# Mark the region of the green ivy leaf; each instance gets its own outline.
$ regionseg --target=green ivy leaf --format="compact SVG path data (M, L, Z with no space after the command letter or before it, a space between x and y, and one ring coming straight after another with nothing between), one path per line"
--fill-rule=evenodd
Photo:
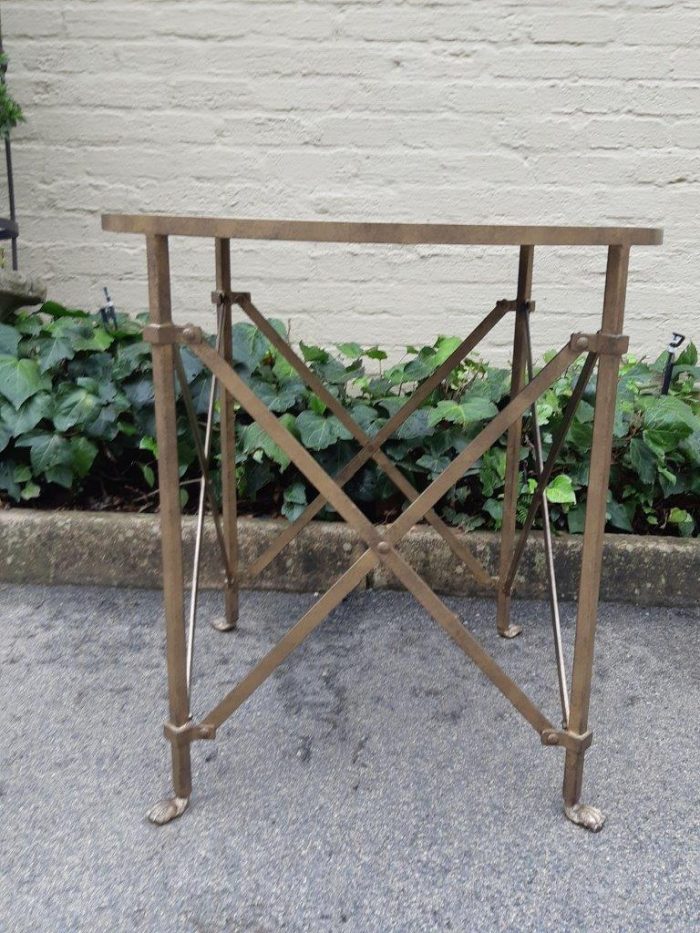
M570 475L561 474L553 479L546 488L546 495L548 500L553 503L564 504L576 504L576 496Z
M87 476L98 453L98 449L96 445L87 438L82 436L70 438L69 442L71 458L71 466L76 476L81 477Z
M283 497L283 504L281 508L282 514L291 522L295 521L304 511L307 503L306 488L302 482L295 482L284 490Z
M65 360L71 360L75 355L75 349L71 341L60 335L50 335L50 336L39 338L36 343L36 347L39 355L39 366L42 373L46 372Z
M302 444L309 450L322 450L332 445L341 439L349 440L352 436L342 424L333 416L326 417L311 411L305 411L296 417L296 426L299 431Z
M686 537L692 535L695 525L694 518L685 510L674 506L670 511L668 518L669 522L677 525L681 536Z
M157 442L154 436L144 435L139 442L139 448L151 452L157 459L158 453Z
M137 372L146 369L150 369L151 350L148 344L142 341L136 341L119 348L112 367L113 378L122 381Z
M49 300L45 302L40 308L40 312L49 316L55 319L67 318L85 319L89 319L90 315L85 311L74 309L69 309L57 302Z
M653 483L656 478L657 470L657 458L654 452L646 445L642 439L636 437L631 439L627 451L625 459L635 471L643 483L648 484Z
M155 473L152 467L146 464L140 463L139 466L146 482L150 489L153 489L155 486Z
M290 380L278 385L273 384L259 379L252 379L249 384L258 397L270 411L278 413L289 411L302 400L306 391L304 385L298 380Z
M21 492L19 481L15 476L16 468L16 464L11 459L0 459L0 490L4 491L15 501L19 501Z
M17 410L8 402L1 402L0 407L0 423L15 437L34 429L42 419L50 417L53 405L53 397L47 392L40 392L26 400Z
M114 338L109 332L99 325L92 327L86 324L80 327L79 333L73 337L72 343L75 351L103 351L109 348L113 342Z
M348 342L346 343L340 343L336 345L340 353L345 356L352 359L357 359L363 355L362 347L358 343L352 342Z
M77 386L66 393L59 396L53 416L54 424L59 431L65 431L78 424L83 425L89 424L97 418L104 404L100 398L84 387Z
M299 345L303 358L307 362L311 362L326 363L330 358L330 354L322 348L314 345L309 345L301 341Z
M633 532L633 527L630 520L634 510L634 504L623 503L612 499L607 503L606 516L611 525L622 530L629 532Z
M284 452L260 427L257 423L253 422L242 429L242 440L244 453L253 454L257 452L262 452L271 460L278 464L283 472L289 466L290 461L289 458Z
M430 410L429 423L432 427L442 421L444 421L464 426L473 422L494 418L498 411L495 405L486 398L475 396L459 403L452 400L443 400L438 402L434 409Z
M36 362L30 359L19 359L13 356L0 355L0 393L13 404L15 408L19 408L24 401L42 390L50 388L50 383L47 378L42 375Z
M418 409L410 414L400 427L396 431L392 437L402 441L409 441L427 437L433 434L435 430L431 422L431 413L430 409Z
M62 465L69 465L71 461L71 452L67 439L60 434L41 432L34 432L24 436L16 442L16 447L28 447L30 451L30 460L34 474L40 474L55 467Z
M585 522L585 505L579 504L569 510L566 515L567 525L569 533L574 534L578 534L583 533Z
M72 487L74 479L73 471L69 465L60 464L46 469L44 475L48 483L54 483L68 489Z
M433 456L429 454L425 454L416 461L416 465L425 469L431 474L431 477L437 476L445 470L450 463L450 458L442 456Z
M0 355L16 356L21 334L15 328L6 324L0 323Z

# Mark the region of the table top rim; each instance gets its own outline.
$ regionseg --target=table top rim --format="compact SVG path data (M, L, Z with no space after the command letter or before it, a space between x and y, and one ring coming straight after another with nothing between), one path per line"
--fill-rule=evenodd
M573 246L634 245L660 245L663 241L663 229L654 227L545 225L469 225L463 224L305 220L287 220L186 215L106 213L102 215L102 228L106 231L123 233L261 240L413 245L569 245Z

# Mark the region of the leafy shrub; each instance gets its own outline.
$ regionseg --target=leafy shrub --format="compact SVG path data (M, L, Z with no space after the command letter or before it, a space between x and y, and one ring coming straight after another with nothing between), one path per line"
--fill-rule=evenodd
M149 346L140 339L144 319L118 315L116 329L105 329L99 317L46 302L39 313L18 312L10 324L0 325L0 495L7 501L51 507L154 509L157 503L153 397ZM700 403L695 385L700 374L694 345L680 356L669 396L659 397L663 358L651 364L627 358L622 365L617 407L608 516L611 531L696 535L700 517ZM386 443L384 450L419 491L427 486L508 400L510 373L471 357L458 367ZM440 336L432 346L408 347L403 361L387 367L385 351L344 342L333 351L301 343L302 356L369 435L374 435L403 401L403 397L445 360L460 340ZM329 472L338 472L357 452L359 445L252 324L234 325L234 359L237 370ZM241 411L237 425L237 485L241 511L297 517L315 493L279 447ZM582 400L547 492L555 527L576 533L582 531L593 417L594 381ZM467 529L500 527L505 468L505 436L470 469L437 507L446 520ZM345 487L353 499L373 521L391 520L402 510L403 499L373 462L368 464ZM575 365L539 399L538 412L546 454L579 370ZM188 493L198 482L195 451L182 404L177 423L183 505L191 509ZM184 348L183 359L197 414L205 418L210 381L197 357ZM518 511L522 521L535 487L533 449L525 434L521 453L522 483ZM219 426L213 436L213 478L219 486ZM335 517L327 507L320 517Z
M18 125L18 123L25 121L21 108L11 95L4 80L0 80L0 138L8 138L11 129ZM0 53L0 75L4 75L7 68L8 61L7 57L4 53Z

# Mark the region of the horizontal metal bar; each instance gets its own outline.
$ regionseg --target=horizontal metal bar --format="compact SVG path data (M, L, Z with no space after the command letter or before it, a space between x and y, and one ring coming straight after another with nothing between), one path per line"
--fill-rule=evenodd
M541 245L560 246L659 245L663 239L663 230L655 228L614 227L483 225L412 223L381 223L252 219L157 215L153 214L104 214L102 218L102 229L112 232L239 239L353 243L472 245Z

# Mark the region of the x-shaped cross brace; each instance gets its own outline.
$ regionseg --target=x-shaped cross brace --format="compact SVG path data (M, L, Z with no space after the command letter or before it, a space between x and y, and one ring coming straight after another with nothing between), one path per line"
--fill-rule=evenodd
M294 463L321 495L356 531L368 549L305 614L280 641L221 702L202 718L201 723L166 729L167 737L176 742L213 737L216 730L323 620L380 562L384 564L541 735L544 744L579 745L589 739L566 730L559 731L481 646L462 623L395 548L415 524L426 516L451 487L572 363L584 350L595 354L606 339L601 335L575 334L546 367L525 386L420 495L400 474L399 482L412 501L405 511L381 535L331 476L314 459L215 349L206 344L198 327L169 325L166 332L152 326L147 336L155 343L172 341L187 344L225 388ZM255 309L256 323L267 336L275 335L275 342L313 390L323 399L361 443L378 453L377 440L369 438L260 314ZM239 303L252 307L246 295L235 296ZM380 457L379 462L383 466L387 459ZM389 461L390 470L398 472Z

